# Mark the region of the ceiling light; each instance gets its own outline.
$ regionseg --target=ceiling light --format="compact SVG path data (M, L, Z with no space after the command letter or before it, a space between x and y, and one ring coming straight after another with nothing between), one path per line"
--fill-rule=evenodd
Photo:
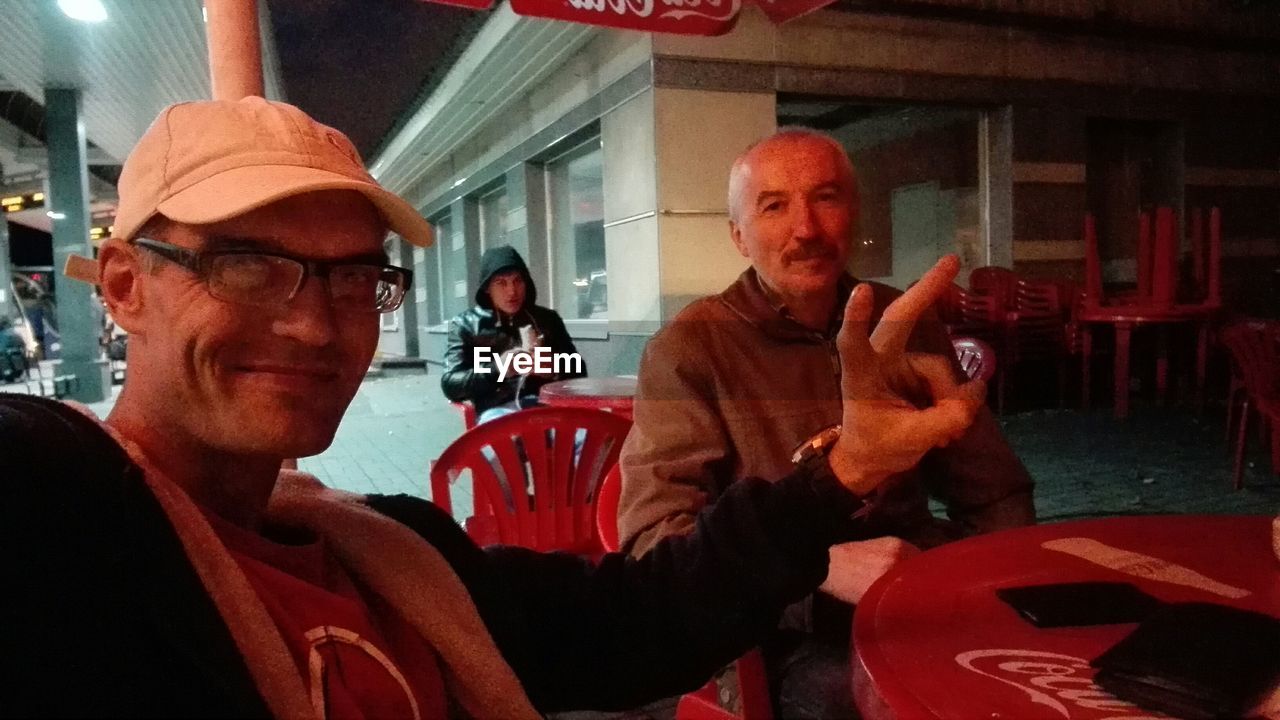
M46 214L48 217L54 220L61 220L67 217L65 213L53 211L47 211Z
M100 0L57 0L58 7L67 17L84 22L97 23L107 20L108 16L105 8Z

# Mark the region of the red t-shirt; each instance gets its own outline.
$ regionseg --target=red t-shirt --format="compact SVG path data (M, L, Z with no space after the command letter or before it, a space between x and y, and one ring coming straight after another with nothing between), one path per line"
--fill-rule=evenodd
M355 720L365 718L400 718L444 719L447 715L447 701L438 659L433 650L401 616L372 592L361 592L323 543L313 537L297 544L274 541L206 513L215 532L222 538L267 609L293 655L318 716L327 720Z

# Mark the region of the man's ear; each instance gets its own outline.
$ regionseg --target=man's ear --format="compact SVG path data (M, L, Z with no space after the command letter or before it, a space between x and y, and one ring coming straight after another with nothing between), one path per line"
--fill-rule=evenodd
M104 301L114 321L130 334L142 331L141 315L143 306L142 287L142 276L147 271L142 267L136 248L117 238L110 238L101 246L98 257L99 271L98 281Z
M742 237L742 230L739 224L733 220L729 220L729 225L731 238L738 252L745 258L751 259L746 244Z

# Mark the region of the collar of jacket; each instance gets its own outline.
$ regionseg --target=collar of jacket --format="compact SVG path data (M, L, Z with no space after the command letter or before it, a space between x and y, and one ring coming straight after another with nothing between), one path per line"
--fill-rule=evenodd
M795 320L785 306L771 298L755 270L752 266L744 271L733 284L717 296L728 308L755 326L767 335L780 340L801 341L813 341L819 337L825 340L833 339L840 326L838 312L834 313L827 333L818 333ZM858 281L845 272L838 282L837 295L840 302L838 306L842 308Z

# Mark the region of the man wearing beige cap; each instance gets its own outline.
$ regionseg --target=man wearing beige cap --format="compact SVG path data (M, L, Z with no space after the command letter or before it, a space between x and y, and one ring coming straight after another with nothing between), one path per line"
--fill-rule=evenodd
M848 375L844 394L853 413L840 438L816 444L802 464L779 482L737 482L691 536L668 539L641 561L609 554L597 566L568 555L542 555L515 548L477 549L448 516L418 498L352 495L325 488L311 475L281 469L282 459L319 453L329 444L376 348L380 313L396 310L411 282L410 271L389 265L382 245L388 228L420 247L431 243L430 229L412 207L375 184L346 137L287 105L252 99L175 105L163 111L124 164L115 234L101 249L96 279L114 320L130 333L128 381L105 424L73 407L37 398L0 395L0 451L10 583L5 602L4 714L25 715L530 718L555 709L625 707L692 688L773 626L782 607L816 588L826 571L827 549L852 513L875 510L861 501L890 474L961 434L978 409L978 391L903 355L904 331L956 273L949 259L885 313L890 322L870 333L870 294L856 291L849 305L839 352L863 372ZM917 410L888 389L923 379L933 391L930 406Z

